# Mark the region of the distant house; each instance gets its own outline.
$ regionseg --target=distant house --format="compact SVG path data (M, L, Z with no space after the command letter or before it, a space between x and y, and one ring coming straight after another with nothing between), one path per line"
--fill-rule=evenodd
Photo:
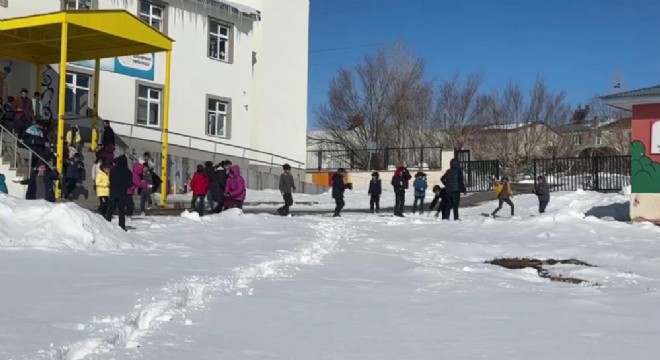
M570 123L556 129L565 139L564 143L568 151L568 155L581 156L594 156L623 155L628 153L629 149L631 129L631 121L630 117L617 119L602 119L596 116L589 118L590 109L588 105L584 108L578 108L574 113Z
M485 125L474 131L468 144L470 150L474 159L492 159L507 160L528 159L536 157L545 157L560 140L560 136L553 128L542 122L529 122L525 123L514 123Z

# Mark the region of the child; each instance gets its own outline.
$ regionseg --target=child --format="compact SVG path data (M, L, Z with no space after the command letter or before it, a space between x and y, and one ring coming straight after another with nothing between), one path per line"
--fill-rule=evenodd
M445 202L442 195L446 194L446 190L438 185L435 185L432 189L432 191L435 195L432 201L428 210L429 212L433 210L436 204L438 204L438 208L435 217L439 217L439 215L443 209L443 205L446 205L446 200Z
M81 176L84 172L84 165L80 158L80 154L75 154L70 158L66 161L65 178L66 190L67 198L72 201L74 200L74 192L77 186L78 181L83 176Z
M107 210L110 191L110 187L109 174L111 166L108 164L103 164L100 169L95 178L95 185L96 193L99 199L99 204L98 213L103 216L105 216Z
M209 185L209 180L205 173L205 169L203 165L198 165L196 173L193 176L190 183L190 187L193 193L193 198L192 202L195 206L195 209L198 213L200 217L203 216L204 206L204 200L208 191Z
M420 204L420 214L423 214L423 208L425 195L428 185L426 178L426 174L420 171L415 176L415 182L414 180L413 185L415 192L415 197L413 205L413 214L417 213L416 212L417 206L418 201Z
M283 164L283 172L280 177L279 188L283 197L284 202L285 202L284 206L278 209L278 213L282 216L285 216L289 215L289 208L293 205L293 201L292 194L296 189L293 177L291 173L291 166L288 164Z
M146 212L146 205L151 206L152 202L151 197L153 185L153 180L150 168L145 163L142 169L142 181L147 185L140 190L140 209L143 214Z
M494 218L498 212L502 209L504 203L506 203L510 206L511 210L511 216L514 217L514 205L511 199L513 193L511 187L509 183L508 178L504 177L495 185L495 192L499 202L498 208L491 214Z
M545 213L546 208L550 200L550 194L549 187L544 176L539 176L537 179L537 185L535 190L535 194L537 195L539 202L539 213Z
M411 176L407 169L403 166L399 166L396 170L392 178L391 184L395 193L395 202L394 215L400 217L404 217L403 213L404 209L405 199L405 193L409 186L409 181L411 178Z
M382 193L382 183L379 177L379 172L372 172L372 178L369 185L368 195L370 195L370 211L373 213L379 213L380 203L380 197Z
M332 197L335 201L336 205L334 212L333 217L340 217L341 211L345 205L344 198L344 194L346 187L344 180L347 174L346 170L340 167L332 177L332 189L331 193Z

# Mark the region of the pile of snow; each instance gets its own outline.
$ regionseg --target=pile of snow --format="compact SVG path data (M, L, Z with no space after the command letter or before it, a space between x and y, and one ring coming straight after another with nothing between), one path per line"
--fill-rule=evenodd
M17 248L62 249L85 250L89 249L102 250L114 250L125 249L134 247L125 232L115 225L108 222L100 216L71 203L54 204L43 201L31 201L0 194L0 248Z

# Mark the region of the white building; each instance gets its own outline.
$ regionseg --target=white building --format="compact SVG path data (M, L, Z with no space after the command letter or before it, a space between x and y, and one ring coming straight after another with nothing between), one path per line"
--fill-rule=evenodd
M64 9L126 9L175 40L172 56L170 124L170 154L197 160L211 160L210 153L217 153L216 162L225 156L240 161L254 169L288 162L294 167L304 168L306 151L309 0L76 0L0 0L0 19L60 11ZM116 133L133 143L131 147L159 152L163 112L164 54L146 54L142 56L102 60L99 95L99 116L112 122ZM89 118L93 92L93 61L68 65L66 111L71 118ZM37 70L35 65L0 58L0 93L5 99L7 95L17 95L21 88L28 88L31 93L36 90ZM56 115L57 101L50 95L57 85L55 69L43 68L46 78L43 83L44 104Z

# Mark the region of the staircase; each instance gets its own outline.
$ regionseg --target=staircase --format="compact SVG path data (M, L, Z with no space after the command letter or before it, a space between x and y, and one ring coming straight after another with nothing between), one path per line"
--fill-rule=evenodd
M29 177L31 173L30 162L31 157L34 153L19 139L8 129L0 124L0 173L4 174L7 187L9 191L9 195L24 198L27 187L16 182ZM40 160L46 162L43 158L35 154Z

